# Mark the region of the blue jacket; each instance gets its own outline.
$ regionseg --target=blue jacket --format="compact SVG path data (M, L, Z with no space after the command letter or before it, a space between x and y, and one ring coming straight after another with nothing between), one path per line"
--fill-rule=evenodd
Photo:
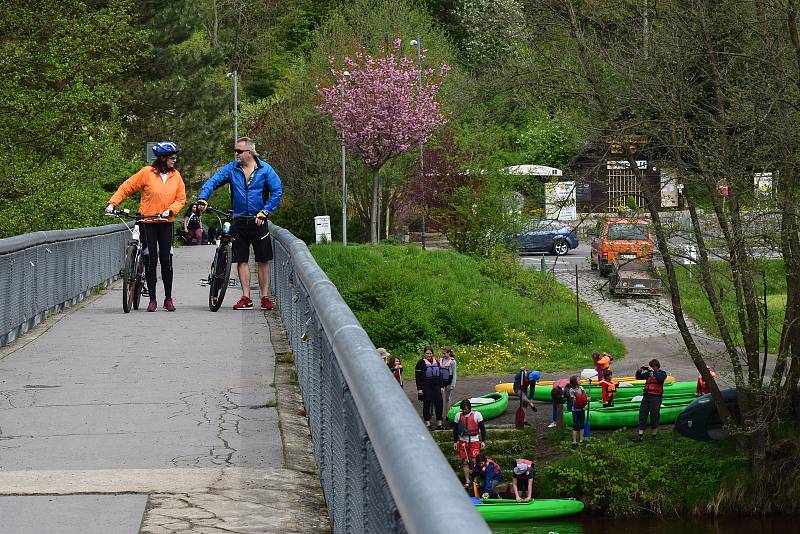
M207 201L213 191L225 184L231 184L231 201L234 216L255 216L262 211L268 216L278 208L282 195L282 184L279 177L272 167L261 159L256 158L256 168L250 178L249 182L245 180L244 173L236 161L229 163L205 182L197 198Z

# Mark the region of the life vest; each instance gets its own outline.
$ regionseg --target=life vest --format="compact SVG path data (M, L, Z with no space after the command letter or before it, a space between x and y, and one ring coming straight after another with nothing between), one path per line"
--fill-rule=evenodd
M602 381L603 401L608 401L612 400L616 392L617 385L612 382Z
M583 409L588 403L588 398L585 390L579 387L576 391L575 396L573 403L573 409Z
M527 390L528 387L530 383L529 381L528 374L526 371L520 371L521 376L520 379L520 388L523 390Z
M698 376L697 387L697 392L705 395L710 393L710 389L708 385L702 378L702 376L700 376L699 378Z
M427 359L422 359L426 367L425 372L425 379L435 379L440 377L440 373L441 369L438 363L434 357L430 363Z
M608 369L611 361L611 357L609 356L604 356L600 358L599 358L597 362L596 366L599 370L603 370Z
M464 428L464 434L468 436L473 437L479 435L480 429L479 424L475 417L476 412L474 410L465 416L462 411L461 416L461 422L463 422Z
M658 381L654 375L654 372L645 380L644 393L655 396L663 396L663 383L658 383Z
M444 360L440 360L440 374L443 381L446 382L450 381L451 377L451 372L450 365L443 365ZM451 362L454 360L450 359L449 361Z

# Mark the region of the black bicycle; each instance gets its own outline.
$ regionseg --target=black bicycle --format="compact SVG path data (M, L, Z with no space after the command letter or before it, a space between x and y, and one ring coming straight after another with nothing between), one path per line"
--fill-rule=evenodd
M154 221L166 220L160 215L145 216L138 214L131 214L127 208L121 211L114 210L106 215L118 217L126 226L131 234L131 239L126 248L123 268L120 272L123 282L123 313L129 313L131 309L138 310L142 295L148 295L145 278L147 250L142 244L138 222L144 219L150 219ZM128 225L128 220L134 221L133 225Z
M209 297L208 301L209 309L213 312L218 311L222 304L228 287L235 285L235 280L230 278L232 259L232 244L233 238L231 231L233 216L231 211L225 212L207 205L206 210L216 214L220 224L217 237L218 241L208 278L202 281L203 285L209 285Z

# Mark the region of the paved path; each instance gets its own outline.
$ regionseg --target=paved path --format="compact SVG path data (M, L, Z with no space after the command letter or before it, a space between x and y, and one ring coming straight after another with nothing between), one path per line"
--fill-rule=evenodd
M213 251L212 246L177 248L175 258L175 314L164 311L122 313L120 283L69 312L47 322L0 352L0 496L0 526L1 532L146 532L318 532L328 529L319 482L314 470L309 437L288 366L276 365L276 353L288 352L277 312L238 312L229 308L241 292L231 287L226 303L217 314L207 311L207 290L197 283L206 273ZM159 282L159 305L164 299Z

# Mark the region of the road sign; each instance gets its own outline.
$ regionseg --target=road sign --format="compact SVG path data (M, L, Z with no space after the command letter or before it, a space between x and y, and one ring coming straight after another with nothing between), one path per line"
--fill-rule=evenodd
M729 193L728 180L723 178L724 179L720 179L717 183L717 188L719 192L723 197L727 197Z

